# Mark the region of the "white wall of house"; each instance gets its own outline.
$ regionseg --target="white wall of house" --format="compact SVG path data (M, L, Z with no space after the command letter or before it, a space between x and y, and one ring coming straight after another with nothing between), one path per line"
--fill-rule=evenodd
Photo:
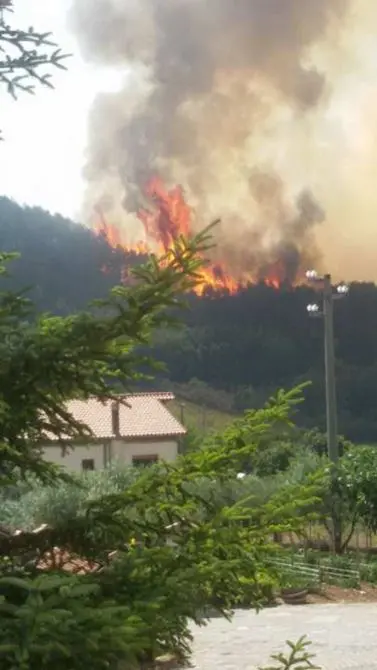
M91 444L87 446L81 445L67 451L63 457L61 446L51 445L46 446L44 450L44 459L57 465L63 466L72 471L79 472L83 470L83 466L85 461L93 460L94 469L98 470L103 468L110 462L117 462L126 465L132 465L135 458L141 460L156 457L160 460L171 462L177 458L178 454L178 441L175 439L167 439L158 441L150 440L138 441L112 440L102 444Z
M134 458L145 458L157 456L159 460L170 462L174 461L177 457L178 453L178 443L176 439L168 440L154 441L150 440L137 442L135 441L113 440L111 447L111 459L126 465L132 465Z
M68 449L63 457L62 453L62 449L60 446L50 445L45 448L43 455L46 460L55 464L58 465L67 467L70 471L81 472L83 461L92 459L94 462L94 469L102 469L104 466L104 445L100 444L92 444L87 446L83 445L77 446L73 449Z

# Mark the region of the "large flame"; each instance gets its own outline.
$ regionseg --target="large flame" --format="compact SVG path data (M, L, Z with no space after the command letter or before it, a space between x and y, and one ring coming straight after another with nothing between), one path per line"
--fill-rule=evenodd
M145 194L148 199L149 204L140 208L137 215L143 225L145 238L132 243L125 238L118 227L108 221L101 210L97 210L98 217L95 226L95 233L105 238L109 245L115 248L121 248L128 252L138 255L147 255L151 253L162 255L171 249L175 241L181 236L188 238L193 236L193 212L185 198L182 186L166 187L162 180L156 176L149 181L145 190ZM282 262L278 261L268 268L262 276L257 277L251 267L249 272L233 276L225 261L217 260L205 265L202 270L202 279L195 288L196 294L201 295L210 292L226 292L230 294L234 294L247 285L258 280L264 281L267 286L278 289L287 276Z
M166 188L162 180L155 176L149 182L146 189L146 194L152 203L152 208L141 208L137 214L143 225L147 239L151 239L155 242L160 253L164 253L170 249L175 241L181 236L192 237L192 211L185 199L182 187L178 186L171 189ZM202 269L203 280L196 288L197 293L202 294L209 289L218 290L225 290L234 294L240 286L240 282L233 278L222 263L215 263Z

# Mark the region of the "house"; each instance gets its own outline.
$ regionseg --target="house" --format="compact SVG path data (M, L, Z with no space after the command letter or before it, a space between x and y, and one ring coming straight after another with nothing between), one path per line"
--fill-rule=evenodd
M72 471L101 469L115 462L126 465L148 464L159 460L174 461L178 455L179 441L187 432L165 405L175 397L172 393L136 393L128 395L120 396L118 401L102 401L94 397L86 401L74 400L67 403L67 409L75 420L85 424L91 431L93 436L87 445L81 443L67 448L53 440L43 446L43 454L45 459L56 464L65 466Z

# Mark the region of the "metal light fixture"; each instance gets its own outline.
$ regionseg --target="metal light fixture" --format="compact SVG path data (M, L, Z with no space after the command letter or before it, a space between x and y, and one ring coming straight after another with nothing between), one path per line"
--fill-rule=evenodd
M343 283L339 285L338 285L336 290L338 295L342 297L348 294L349 292L349 286Z
M307 306L307 310L310 315L314 315L318 314L320 309L318 304L308 304Z

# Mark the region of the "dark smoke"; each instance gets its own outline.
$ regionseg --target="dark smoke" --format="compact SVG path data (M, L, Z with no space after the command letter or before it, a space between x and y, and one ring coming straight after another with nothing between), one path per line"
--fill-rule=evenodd
M302 191L297 198L295 205L295 214L288 217L289 208L285 199L284 184L280 176L256 171L250 178L249 183L254 200L258 203L261 219L258 231L258 238L254 242L254 246L259 250L267 247L268 251L264 254L265 261L259 264L258 278L263 279L276 272L280 280L289 283L293 283L300 271L305 269L301 265L306 261L310 266L318 253L313 237L313 228L325 220L325 214L314 198L310 191ZM269 245L265 243L266 237L270 239Z
M74 0L70 23L78 37L84 56L95 63L134 69L145 86L133 87L127 84L121 93L99 97L95 103L91 119L86 177L97 193L97 198L108 198L109 203L119 196L128 211L137 210L141 189L152 174L158 173L174 182L177 166L180 175L184 169L186 185L199 203L207 190L207 157L218 145L222 150L242 147L258 126L265 109L250 83L260 79L273 89L281 100L301 114L307 113L320 103L326 89L326 79L324 74L305 64L308 48L324 37L329 26L340 25L349 0L95 0ZM310 193L303 193L298 200L296 220L287 214L284 203L284 177L278 179L278 191L274 191L275 207L282 207L276 227L280 227L282 239L272 244L272 255L278 246L290 248L291 267L299 267L301 249L308 239L311 244L311 228L324 218ZM272 208L263 198L270 199L275 176L265 175L259 185L245 167L245 177L260 207L261 216ZM106 179L117 173L123 192L107 192ZM234 86L224 90L218 80L228 73L237 75ZM254 239L264 236L253 230Z

